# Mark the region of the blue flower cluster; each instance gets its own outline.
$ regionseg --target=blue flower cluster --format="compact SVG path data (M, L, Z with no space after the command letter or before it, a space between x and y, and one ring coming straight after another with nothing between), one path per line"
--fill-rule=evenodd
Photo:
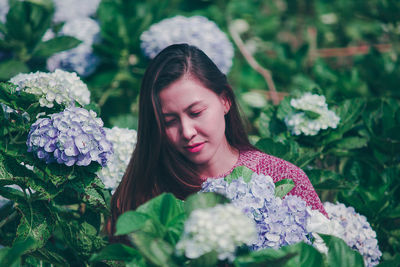
M341 203L332 204L334 203L325 202L324 207L331 219L333 221L337 222L342 228L339 235L347 244L349 246L360 253L363 257L365 266L370 267L377 265L382 255L381 251L379 249L376 233L368 222L366 217L357 213L353 207L347 207Z
M153 58L163 49L169 45L181 43L187 43L197 47L210 57L223 73L228 73L232 65L232 60L234 53L233 47L231 43L224 32L223 33L215 23L202 16L194 16L189 18L181 16L176 16L172 18L165 19L158 23L151 26L150 29L142 33L140 37L141 43L141 48L148 57Z
M72 36L82 41L82 43L75 48L57 53L47 59L47 69L52 72L56 69L62 69L67 71L76 72L81 76L85 77L93 73L101 61L99 59L93 52L92 45L100 40L100 27L97 21L90 18L84 18L78 18L66 22L63 26L58 35L63 36L63 35ZM54 34L50 32L46 34L44 39L52 38Z
M37 157L47 163L55 162L69 166L75 165L82 166L87 166L93 161L97 162L104 167L113 153L112 143L106 139L106 135L103 127L103 123L101 119L96 117L95 112L76 107L69 107L62 112L50 115L50 118L39 118L31 127L27 140L28 152L34 152Z
M250 180L247 184L242 177L228 182L223 178L213 179L208 179L202 186L202 192L214 192L224 195L231 200L234 205L240 208L246 215L255 220L258 234L258 241L251 246L256 250L266 248L279 248L283 246L297 243L302 241L309 242L308 237L309 233L306 229L307 220L310 216L305 201L298 197L289 195L282 199L275 196L275 186L271 177L253 173Z

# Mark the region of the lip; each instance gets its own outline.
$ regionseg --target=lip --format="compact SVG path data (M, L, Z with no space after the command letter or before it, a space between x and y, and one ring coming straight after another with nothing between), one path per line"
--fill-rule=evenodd
M186 146L185 147L186 150L192 153L195 153L201 151L204 146L205 142L200 142L202 143L196 143L192 145Z

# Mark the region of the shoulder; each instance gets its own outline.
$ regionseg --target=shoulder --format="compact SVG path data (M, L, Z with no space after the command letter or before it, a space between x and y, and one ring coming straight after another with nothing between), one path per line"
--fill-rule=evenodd
M260 174L268 175L272 177L275 182L285 178L297 178L305 176L305 174L300 168L289 162L280 158L267 154L257 150L247 150L245 151L241 151L241 164L247 167Z

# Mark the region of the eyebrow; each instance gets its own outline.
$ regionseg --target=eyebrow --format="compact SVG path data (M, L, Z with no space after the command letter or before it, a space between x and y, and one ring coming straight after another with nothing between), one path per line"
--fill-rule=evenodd
M203 101L199 100L194 102L184 109L185 112L189 110L194 106L203 103L201 102ZM161 114L165 117L166 116L173 116L176 114L174 113L163 113Z

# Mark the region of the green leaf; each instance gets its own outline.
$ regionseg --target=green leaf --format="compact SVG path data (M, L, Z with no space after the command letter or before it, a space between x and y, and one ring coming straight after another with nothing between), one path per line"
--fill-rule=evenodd
M187 265L191 267L210 267L217 266L218 260L218 256L217 252L213 251L210 252L205 254L195 259L191 259Z
M8 266L10 267L19 266L19 262L21 258L21 256L29 250L31 250L35 245L35 240L29 237L25 240L15 242L11 248L4 248L0 250L0 266Z
M240 255L235 258L234 262L234 266L239 267L253 267L272 266L276 267L285 266L288 261L289 260L297 255L297 252L284 251L281 249L278 250L274 249L264 249L257 251L252 251L248 254Z
M286 159L290 150L290 147L285 145L281 143L278 143L269 138L263 138L256 143L256 147L265 153L281 158Z
M34 247L39 248L43 247L52 234L55 225L55 221L48 207L45 202L37 201L31 203L28 205L24 205L20 203L17 207L21 214L21 219L17 231L17 236L15 242L26 240L28 238L33 238L36 242Z
M316 119L320 117L320 114L309 110L303 110L304 114L305 112L306 117L307 117L312 120Z
M356 266L362 267L364 266L364 262L362 257L357 251L353 250L341 239L334 236L319 234L324 241L328 248L328 254L327 256L328 266L336 267L337 266L351 266L358 267Z
M285 97L279 104L277 111L277 118L281 120L284 120L285 117L290 114L294 112L294 108L290 105L291 98L289 97Z
M135 211L127 211L120 216L117 221L116 227L116 231L115 235L124 235L142 229L146 224L147 220L151 219L151 217L147 214Z
M158 266L166 266L164 267L173 266L178 266L173 263L172 256L174 252L174 248L164 240L158 238L154 238L154 237L144 232L136 232L129 235L131 240L135 246L146 259L151 263Z
M306 170L306 173L309 178L315 189L326 190L331 190L350 189L354 187L355 185L346 180L344 177L332 171L326 170L313 169L311 170Z
M290 179L283 179L275 183L275 196L281 198L282 198L288 194L295 186L295 183Z
M97 253L95 253L91 256L90 261L91 262L101 261L106 260L127 261L131 261L135 258L140 258L141 256L137 250L131 247L127 246L123 244L115 243L117 244L112 244L107 246Z
M237 167L228 175L223 179L229 183L233 181L231 180L237 179L241 176L246 183L250 182L252 175L254 172L250 169L245 166L240 166L238 167Z
M213 207L219 204L229 203L231 201L224 196L219 194L208 192L210 193L202 193L194 194L190 196L185 200L184 207L187 215L189 215L193 210L200 209L204 209Z
M154 219L158 220L162 225L169 225L170 221L184 212L183 206L183 202L170 193L164 193L159 196L150 200L137 208L136 211L147 215Z
M303 242L294 245L286 246L285 246L280 249L287 253L296 253L297 255L289 260L285 266L290 267L304 266L311 267L313 266L318 267L324 266L324 263L322 255L314 247ZM338 266L347 266L345 265L335 265ZM350 266L352 265L347 265Z
M99 229L98 229L89 223L85 221L81 222L75 221L61 221L60 225L63 230L63 234L66 242L70 248L74 250L77 254L86 258L93 254L93 252L97 251L103 247L106 243L102 236L99 235Z
M51 56L56 53L73 48L77 46L83 42L71 36L59 36L44 42L39 43L36 47L35 52L34 50L33 56L46 58Z
M0 62L0 80L6 81L8 80L14 76L20 73L25 73L29 72L29 68L24 62L12 59L6 61Z
M358 137L346 137L348 138L344 138L334 143L334 147L335 146L338 148L350 150L348 149L356 149L361 148L367 146L368 141L366 138Z

